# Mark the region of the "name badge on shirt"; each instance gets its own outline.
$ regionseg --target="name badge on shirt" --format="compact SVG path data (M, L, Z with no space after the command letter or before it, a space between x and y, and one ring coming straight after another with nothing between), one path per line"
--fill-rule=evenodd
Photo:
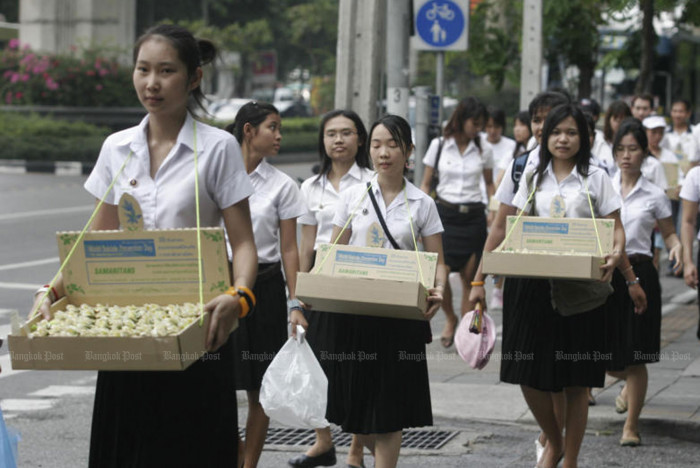
M370 247L377 247L381 248L384 244L386 240L383 229L379 223L375 221L369 228L367 232L366 245Z
M554 218L561 218L565 217L566 209L566 205L564 200L561 195L557 195L552 198L550 209L550 216Z

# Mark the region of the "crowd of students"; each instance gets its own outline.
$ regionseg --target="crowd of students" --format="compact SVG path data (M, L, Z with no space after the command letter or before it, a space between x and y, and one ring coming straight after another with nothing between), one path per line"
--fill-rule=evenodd
M606 372L626 382L616 402L616 410L629 413L620 441L623 446L641 444L637 426L647 385L646 364L658 361L662 297L653 249L665 244L675 272L684 271L686 282L696 288L699 276L691 254L700 194L700 169L690 169L700 160L699 129L689 126L690 106L684 101L673 102L669 131L662 116L652 115L653 97L637 96L631 106L616 100L606 112L603 133L594 128L601 111L592 99L575 103L563 92L542 92L513 120L514 141L504 136L506 115L472 97L461 100L441 135L433 141L424 156L426 171L419 188L404 176L413 147L409 123L401 117L387 114L367 129L355 111L338 109L323 116L318 137L320 172L300 185L266 161L281 149L283 121L273 105L254 101L245 105L224 132L192 118L191 104L201 98L202 67L216 55L213 45L174 25L159 25L146 32L134 46L134 87L148 114L138 126L109 136L84 187L100 201L116 177L91 227L95 230L120 228L116 206L122 193L131 193L142 206L146 228L166 229L196 226L193 192L198 181L202 226L225 225L234 287L204 306L212 315L206 348L218 357L199 361L183 372L99 372L90 445L90 466L231 466L257 466L269 422L258 400L263 373L296 324L303 327L329 381L327 419L354 436L347 458L348 466L363 466L364 447L373 454L376 468L397 466L403 428L433 425L427 361L400 359L401 352L419 356L432 338L427 322L329 313L306 308L295 296L296 272L311 270L319 244L334 243L413 250L419 241L425 250L438 253L438 269L425 317L430 320L442 305L448 319L440 337L442 346L452 347L457 319L447 278L450 271L460 274L462 315L478 301L487 306L481 252L493 250L504 239L506 217L521 210L532 216L602 217L614 220L614 247L602 268L604 281L612 280L614 292L606 302L582 314L563 317L552 303L550 281L530 278L498 279L489 305L503 307L503 351L533 356L531 360L503 360L500 372L502 381L518 385L541 428L537 466L576 465L586 426L590 387L602 387ZM338 461L329 428L317 430L316 443L305 453L288 460L291 467L332 466ZM236 390L247 391L249 410L244 443L238 439ZM229 336L233 321L257 297L256 311ZM679 183L669 188L662 163L677 164ZM325 356L361 354L376 356L370 361L335 361ZM52 296L36 295L37 307L47 318ZM594 355L608 355L611 359L560 359L561 355ZM438 180L435 200L428 195L435 174ZM55 285L55 297L66 294L60 278ZM679 241L674 216L683 222Z

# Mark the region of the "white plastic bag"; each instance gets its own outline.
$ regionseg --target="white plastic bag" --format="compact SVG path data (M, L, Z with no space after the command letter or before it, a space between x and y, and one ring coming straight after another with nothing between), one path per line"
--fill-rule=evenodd
M305 330L297 324L297 338L290 337L271 362L263 377L260 393L260 402L267 416L279 423L290 426L304 428L323 428L329 426L329 422L325 419L328 381L322 369L309 345L304 338Z

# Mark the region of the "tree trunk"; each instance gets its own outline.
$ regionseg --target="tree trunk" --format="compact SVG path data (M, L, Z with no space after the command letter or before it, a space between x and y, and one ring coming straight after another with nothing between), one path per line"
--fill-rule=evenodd
M640 5L643 14L642 31L642 53L640 65L640 72L635 89L635 94L647 93L651 91L652 77L653 72L652 67L654 39L653 21L654 9L654 0L640 0Z
M591 63L583 64L579 65L578 99L590 98L592 90L591 82L593 78L595 65L592 61Z

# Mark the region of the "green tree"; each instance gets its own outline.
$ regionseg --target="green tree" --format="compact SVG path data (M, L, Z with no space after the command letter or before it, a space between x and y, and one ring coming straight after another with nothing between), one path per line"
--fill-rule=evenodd
M573 66L577 68L579 73L577 94L579 98L590 97L591 91L591 83L597 62L597 56L599 41L598 29L603 23L603 3L597 0L572 0L563 2L556 0L545 0L543 6L543 19L544 55L550 64L561 63L564 67Z

